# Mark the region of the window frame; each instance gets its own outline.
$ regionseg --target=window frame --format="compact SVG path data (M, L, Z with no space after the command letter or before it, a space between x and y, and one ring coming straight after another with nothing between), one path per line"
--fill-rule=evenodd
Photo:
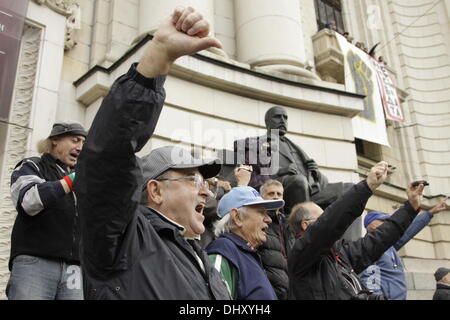
M343 19L342 14L342 0L315 0L314 3L315 5L316 19L318 26L318 31L324 29L326 25L330 23L331 21L335 21L337 29L337 32L341 33L341 34L345 32L345 28Z

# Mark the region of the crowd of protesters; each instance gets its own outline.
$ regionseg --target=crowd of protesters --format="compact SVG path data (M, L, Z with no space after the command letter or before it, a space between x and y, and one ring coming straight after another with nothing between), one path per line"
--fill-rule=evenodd
M419 215L425 183L407 185L407 202L391 216L377 212L366 215L365 224L369 232L355 241L343 240L343 233L363 213L368 200L386 179L388 164L382 161L371 168L366 179L354 185L325 209L312 202L299 203L289 212L284 211L283 184L275 180L268 180L257 190L248 185L253 168L242 164L234 170L235 187L218 175L221 169L219 161L194 159L189 151L176 147L164 147L155 149L141 159L136 156L153 134L165 100L164 82L170 67L177 58L213 47L221 48L220 42L209 36L209 23L194 9L178 7L156 32L139 62L132 65L126 74L117 79L102 104L88 133L79 123L55 123L49 136L41 145L42 156L25 159L18 164L12 174L11 196L18 213L12 233L10 264L11 275L5 292L9 299L114 299L241 300L330 299L361 300L406 299L406 289L403 268L396 251L428 224L434 215L448 208L445 199L434 208ZM447 299L450 280L449 269L441 268L434 273L437 283L436 299Z
M325 25L325 28L332 30L340 34L345 38L346 38L349 43L354 44L354 46L363 51L370 56L375 59L376 59L375 53L376 55L375 49L376 49L378 45L373 46L370 50L367 45L363 42L357 41L355 43L355 40L353 36L351 36L349 32L345 31L341 33L339 31L336 25L335 21L331 21L331 22ZM387 62L385 61L383 56L379 56L377 60L380 64L387 66Z

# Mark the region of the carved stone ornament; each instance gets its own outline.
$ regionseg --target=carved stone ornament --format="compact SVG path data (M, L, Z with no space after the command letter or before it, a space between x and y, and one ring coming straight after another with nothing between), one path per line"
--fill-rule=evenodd
M11 174L18 162L28 155L29 149L29 145L33 130L31 127L32 117L33 98L35 93L37 71L40 53L42 29L29 25L25 25L23 33L21 50L15 82L14 96L11 108L10 122L7 124L6 139L6 146L4 150L3 159L0 177L0 301L6 298L4 291L9 278L9 273L8 264L10 253L10 247L11 233L17 213L12 201L10 191L10 180Z
M81 14L80 7L77 0L32 0L40 5L45 5L54 11L66 17L67 18L66 22L65 43L65 51L72 49L77 43L75 38L76 36L76 30L81 28L80 25L81 23L80 18Z
M37 4L42 5L44 4L51 9L67 17L71 15L72 13L72 7L75 5L79 6L78 5L77 0L34 0L34 2L39 3Z

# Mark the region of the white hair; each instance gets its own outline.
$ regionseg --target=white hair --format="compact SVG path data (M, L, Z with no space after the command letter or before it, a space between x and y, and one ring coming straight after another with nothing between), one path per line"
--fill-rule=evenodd
M217 238L221 236L222 234L227 232L231 232L236 226L231 218L230 212L229 212L221 219L214 223L214 233ZM241 208L237 208L238 214L242 216L246 216L247 212L245 207L239 207Z
M37 150L39 154L50 153L52 152L53 148L53 143L52 139L48 138L46 139L40 140L37 144Z
M260 188L260 194L263 195L264 195L265 191L266 188L272 185L275 185L280 187L283 188L283 184L277 180L274 180L273 179L266 181Z

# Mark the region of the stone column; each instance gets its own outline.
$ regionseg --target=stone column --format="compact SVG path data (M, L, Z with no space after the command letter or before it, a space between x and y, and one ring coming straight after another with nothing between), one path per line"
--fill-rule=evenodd
M319 80L316 75L305 69L306 58L305 47L301 23L300 5L299 0L235 0L237 55L238 60L249 64L253 67L258 67L270 71L278 71L302 76Z
M141 37L148 33L153 33L164 19L169 16L177 6L181 6L186 7L191 6L201 13L210 22L211 34L214 34L214 0L140 0L139 17L139 36Z

